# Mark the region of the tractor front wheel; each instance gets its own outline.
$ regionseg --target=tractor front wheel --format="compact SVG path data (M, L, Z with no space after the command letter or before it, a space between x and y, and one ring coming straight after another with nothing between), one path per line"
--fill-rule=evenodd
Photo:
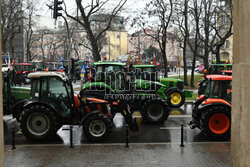
M176 107L177 108L182 106L185 102L185 96L183 92L177 88L171 88L167 91L166 95L167 93L167 97L170 97L170 103L172 107Z
M217 139L228 139L230 136L231 117L231 112L228 108L224 107L222 107L216 106L218 107L213 107L207 110L203 111L201 115L200 126L201 130L207 135L212 138Z
M84 133L87 138L89 141L98 142L103 140L109 136L111 132L112 127L112 123L109 117L108 117L103 114L93 114L86 118L86 119L83 126Z
M58 129L58 122L57 118L54 113L49 110L50 109L44 106L34 105L24 110L24 111L21 116L20 121L20 127L25 137L30 140L45 140L49 139L55 135Z

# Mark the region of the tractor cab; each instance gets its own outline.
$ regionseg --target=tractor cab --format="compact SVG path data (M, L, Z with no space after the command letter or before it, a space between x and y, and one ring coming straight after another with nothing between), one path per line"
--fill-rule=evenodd
M101 81L107 83L114 89L117 91L120 91L125 90L125 63L101 63L103 64L96 63L96 73L95 77L96 81Z
M202 87L204 87L204 90L202 94L199 94L199 95L193 103L195 107L197 107L206 99L211 98L215 98L224 99L230 102L231 100L231 98L232 76L220 75L207 75L206 78L206 82L203 82Z
M83 85L81 93L85 95L102 98L107 94L114 94L112 93L124 94L126 90L127 86L126 81L126 74L125 63L109 62L98 62L94 64L95 66L95 70L94 74L91 74L92 76L89 82L87 82Z
M139 79L154 81L157 81L157 75L155 75L156 73L155 65L134 65L134 67L136 70L136 78Z
M34 101L43 101L43 102L53 106L54 107L59 111L63 111L61 116L69 116L72 102L70 101L75 98L73 97L72 96L72 91L73 91L69 83L68 77L65 74L57 72L38 72L34 73L29 73L28 78L32 80L30 98Z
M232 84L232 76L218 75L209 75L208 77L207 75L208 80L207 85L205 91L205 95L204 93L205 98L210 99L223 99L229 102L231 102Z

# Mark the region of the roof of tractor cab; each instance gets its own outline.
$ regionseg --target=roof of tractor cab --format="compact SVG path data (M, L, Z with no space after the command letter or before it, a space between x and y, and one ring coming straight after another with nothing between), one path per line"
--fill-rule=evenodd
M222 73L232 73L232 70L221 70Z
M29 76L26 78L33 79L37 79L43 77L59 77L61 80L66 81L68 78L64 73L60 72L34 72L27 75Z
M97 66L100 65L111 65L124 66L126 65L126 63L112 62L107 61L105 62L97 62L93 64Z
M151 67L155 67L155 65L147 64L144 64L140 65L134 65L135 68L144 68Z
M207 75L206 77L207 79L216 80L232 80L232 76L222 75Z

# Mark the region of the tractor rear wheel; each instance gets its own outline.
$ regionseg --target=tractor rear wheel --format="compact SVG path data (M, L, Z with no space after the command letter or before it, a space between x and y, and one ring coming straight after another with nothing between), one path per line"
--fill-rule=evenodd
M83 127L84 133L88 140L90 141L97 142L101 141L105 139L110 135L112 127L112 122L109 117L108 117L103 114L95 114L88 116L84 123Z
M160 99L158 100L149 100L144 103L141 114L144 121L151 123L161 123L168 119L169 115L169 110L170 112L168 105Z
M169 96L170 98L170 103L172 107L176 107L177 108L182 106L185 102L185 96L183 92L177 88L170 88L167 92L166 94L168 98Z
M216 106L202 112L201 114L200 127L203 132L210 137L216 139L228 139L230 136L231 118L231 112L228 108L221 106Z
M24 111L21 116L20 121L20 127L25 137L30 140L45 140L49 139L55 135L59 127L57 118L54 113L50 111L48 107L38 105L34 105L24 110Z

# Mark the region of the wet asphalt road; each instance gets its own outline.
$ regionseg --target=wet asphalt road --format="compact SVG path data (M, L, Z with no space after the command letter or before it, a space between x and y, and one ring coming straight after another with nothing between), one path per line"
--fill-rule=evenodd
M181 108L173 109L171 110L171 114L168 119L161 125L151 124L147 124L142 122L141 117L139 113L135 113L134 117L135 116L140 123L140 131L135 133L131 132L129 134L129 141L132 143L164 143L168 142L179 143L181 140L181 134L180 127L182 123L184 126L184 138L185 142L215 142L209 138L201 133L199 129L190 129L187 124L191 119L192 108L191 104L186 104L186 106ZM26 139L19 130L19 126L15 119L14 119L9 115L4 117L4 139L5 145L11 145L11 127L14 126L16 131L16 145L37 144L56 144L69 145L69 126L65 125L57 131L57 136L50 141L41 142L37 143L31 142ZM126 135L125 130L125 122L121 114L117 114L113 121L114 126L113 126L111 134L106 140L100 143L124 143ZM74 126L73 129L73 136L74 144L78 145L85 144L90 144L91 142L87 141L86 137L82 132L82 127Z

